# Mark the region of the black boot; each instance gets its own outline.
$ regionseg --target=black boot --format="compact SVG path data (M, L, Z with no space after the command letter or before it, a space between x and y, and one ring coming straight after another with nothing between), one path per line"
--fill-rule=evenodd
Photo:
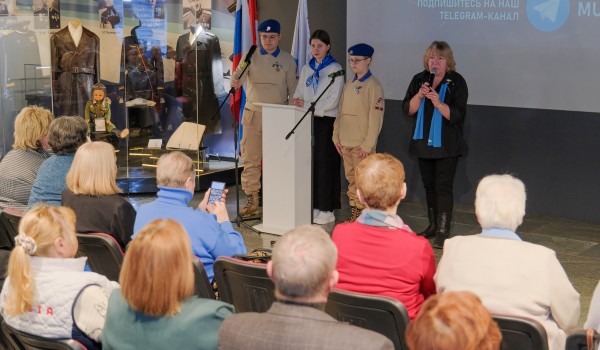
M452 217L452 212L444 212L442 213L438 213L437 222L437 229L435 234L435 238L432 243L432 248L442 249L445 241L450 235L450 229Z
M418 233L417 235L422 236L426 238L430 238L434 236L435 236L437 228L437 217L436 212L434 208L428 208L428 210L429 226L423 231Z

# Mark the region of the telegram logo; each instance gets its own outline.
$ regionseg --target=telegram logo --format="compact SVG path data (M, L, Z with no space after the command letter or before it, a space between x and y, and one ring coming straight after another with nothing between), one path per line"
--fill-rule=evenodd
M526 7L527 16L532 26L541 31L548 32L552 32L562 27L566 22L570 13L570 5L569 0L528 0Z

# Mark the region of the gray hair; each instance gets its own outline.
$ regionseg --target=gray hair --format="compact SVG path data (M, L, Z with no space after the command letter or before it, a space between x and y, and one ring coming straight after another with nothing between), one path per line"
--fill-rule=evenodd
M282 296L290 298L304 298L316 296L327 288L328 278L335 269L337 258L337 249L328 234L321 228L309 225L303 225L288 232L274 245L272 261L272 275L277 292Z
M87 141L88 124L84 119L78 116L63 116L53 120L49 126L48 137L48 142L55 154L66 154L75 153L78 148Z
M175 151L161 155L157 163L157 183L159 186L176 188L184 188L187 180L190 177L194 178L195 174L194 165L192 159L185 154L179 151Z
M526 194L525 187L522 181L510 175L500 175L497 174L484 177L480 182L477 188L475 202L475 211L479 222L482 228L498 228L509 229L514 232L517 228L522 223L525 212Z

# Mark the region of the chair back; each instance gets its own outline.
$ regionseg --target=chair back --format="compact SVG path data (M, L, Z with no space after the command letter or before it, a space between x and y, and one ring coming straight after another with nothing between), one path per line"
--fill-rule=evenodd
M194 275L195 283L194 281L196 295L202 298L216 299L214 291L211 282L209 281L207 273L202 263L198 258L194 256L192 260L193 260Z
M79 244L77 255L79 257L84 256L88 257L87 263L91 270L105 276L112 281L118 281L120 271L123 261L124 254L121 248L115 239L110 235L103 233L78 233L77 237Z
M73 339L49 339L25 333L17 330L10 326L3 320L1 324L2 333L4 337L12 346L15 350L87 350L87 348L80 343Z
M266 264L247 262L228 257L218 257L213 267L218 287L219 299L234 305L237 313L246 312L263 312L267 311L276 299L274 294L275 286L267 274Z
M524 350L549 350L547 334L543 326L535 320L522 317L511 316L491 315L498 325L502 334L502 339L501 350L508 350L515 349Z
M600 342L600 338L598 333L592 328L586 329L576 329L570 332L566 340L566 350L597 350Z
M25 213L20 211L14 210L9 208L5 208L0 214L0 248L11 249L15 247L14 237L18 235L18 229L19 223L21 219Z
M340 321L356 326L377 332L387 337L393 342L395 349L400 350L408 350L405 339L405 333L410 321L406 307L399 301L389 297L344 291L337 289L329 294L325 310L330 315Z

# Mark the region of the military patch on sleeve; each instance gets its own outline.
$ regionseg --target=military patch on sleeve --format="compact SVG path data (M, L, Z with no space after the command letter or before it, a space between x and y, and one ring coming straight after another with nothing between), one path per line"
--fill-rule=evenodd
M384 99L380 97L375 104L375 109L382 111L384 110Z

